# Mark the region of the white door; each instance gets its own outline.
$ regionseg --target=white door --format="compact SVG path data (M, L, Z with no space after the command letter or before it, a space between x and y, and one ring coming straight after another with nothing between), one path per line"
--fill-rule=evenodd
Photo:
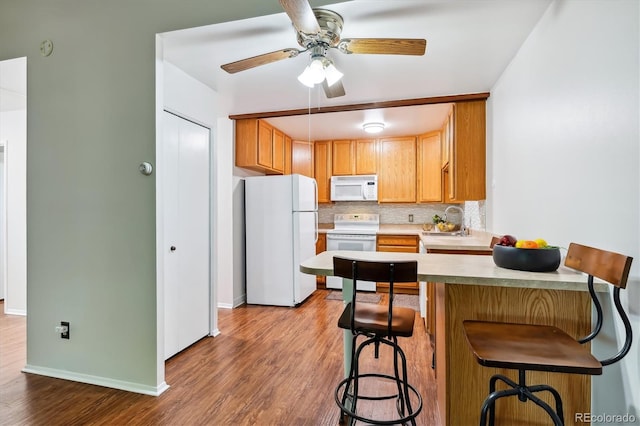
M0 299L4 299L5 295L5 248L6 246L5 233L5 162L4 143L0 140Z
M165 360L208 334L210 313L210 270L209 265L210 251L209 228L209 151L210 133L208 129L165 111L163 122L163 156L164 170L158 170L162 173L164 205L164 246L165 324Z

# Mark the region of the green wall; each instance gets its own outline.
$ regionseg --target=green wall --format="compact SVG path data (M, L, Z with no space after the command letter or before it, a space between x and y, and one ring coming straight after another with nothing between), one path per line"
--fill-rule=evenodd
M278 1L248 0L230 2L222 0L0 0L0 60L26 56L28 80L27 111L27 359L28 369L53 375L63 374L85 381L100 378L114 380L115 385L152 391L163 382L163 367L156 357L155 176L145 177L136 170L141 160L154 162L156 137L155 35L162 32L281 12ZM71 340L61 340L53 328L62 320L71 322ZM40 43L47 39L54 42L53 54L47 58L40 55Z

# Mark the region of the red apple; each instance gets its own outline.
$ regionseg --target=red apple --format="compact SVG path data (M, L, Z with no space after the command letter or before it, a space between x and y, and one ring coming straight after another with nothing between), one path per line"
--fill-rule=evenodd
M505 246L509 246L514 247L517 241L517 240L514 236L510 235L504 235L497 244Z

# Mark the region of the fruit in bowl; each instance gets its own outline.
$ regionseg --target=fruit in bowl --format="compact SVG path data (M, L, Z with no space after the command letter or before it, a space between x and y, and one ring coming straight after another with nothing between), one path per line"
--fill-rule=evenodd
M500 267L510 269L534 272L551 272L557 270L560 264L561 257L558 247L550 246L543 239L531 240L517 240L512 236L508 235L501 238L499 242L493 247L493 259L495 264Z
M498 242L496 244L498 245L514 247L516 245L517 241L517 240L514 236L510 235L506 235L502 236Z
M454 232L460 229L459 225L449 222L441 222L436 225L439 231L442 232Z

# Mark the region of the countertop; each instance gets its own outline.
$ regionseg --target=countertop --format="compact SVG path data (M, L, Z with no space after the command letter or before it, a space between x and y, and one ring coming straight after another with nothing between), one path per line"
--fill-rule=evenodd
M426 249L455 250L488 250L493 234L478 230L470 230L470 235L466 236L454 236L424 235L422 225L383 224L381 224L377 234L382 235L386 234L401 235L418 235ZM329 230L333 229L333 224L318 224L319 233L325 233Z
M418 260L418 275L419 281L506 287L515 287L583 291L588 291L586 275L563 266L554 272L533 272L519 271L501 268L495 265L491 256L486 256L451 254L425 254L390 252L333 251L325 251L301 263L299 268L302 272L314 275L331 275L333 271L332 259L334 255L355 259L378 261L379 260ZM606 291L608 285L604 283L595 283L596 291Z

